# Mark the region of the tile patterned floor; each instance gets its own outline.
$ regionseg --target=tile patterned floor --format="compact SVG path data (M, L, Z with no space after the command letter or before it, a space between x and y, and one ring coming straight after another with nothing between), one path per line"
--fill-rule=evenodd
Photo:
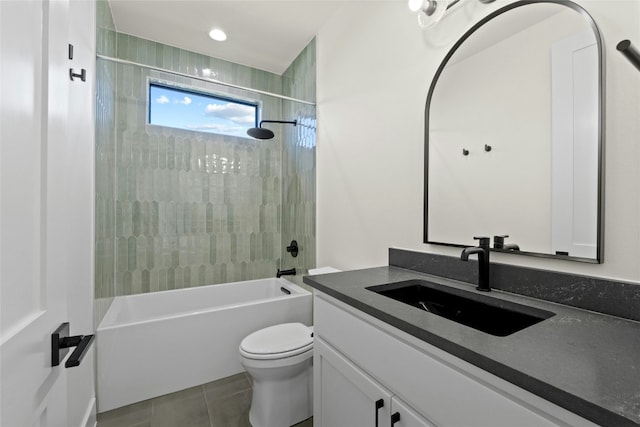
M98 422L97 427L251 427L248 415L252 392L250 379L244 372L220 380L144 401L110 411L98 414ZM309 419L294 427L313 427L313 420Z

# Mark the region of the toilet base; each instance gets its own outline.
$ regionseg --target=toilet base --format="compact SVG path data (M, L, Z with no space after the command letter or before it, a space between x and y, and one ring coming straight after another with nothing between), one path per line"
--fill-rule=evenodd
M262 370L261 374L253 376L253 391L249 419L253 427L288 427L303 421L311 417L313 412L312 401L312 359L308 359L302 363L290 367L292 376L286 377L282 380L278 380L273 377L282 375L282 368L276 368L279 374L270 375Z

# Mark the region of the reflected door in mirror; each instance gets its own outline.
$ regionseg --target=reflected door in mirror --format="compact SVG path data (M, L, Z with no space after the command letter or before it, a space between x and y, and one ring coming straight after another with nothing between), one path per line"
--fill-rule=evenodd
M539 2L506 7L495 12L464 36L446 57L433 82L427 102L425 225L427 242L459 246L474 246L473 235L510 235L509 242L517 244L521 253L550 256L556 255L594 262L599 259L600 227L600 202L602 85L601 46L594 24L578 9L557 3Z

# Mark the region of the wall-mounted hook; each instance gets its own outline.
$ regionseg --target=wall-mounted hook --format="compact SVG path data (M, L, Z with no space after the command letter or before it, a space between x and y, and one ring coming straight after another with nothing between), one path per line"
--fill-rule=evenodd
M464 156L468 156L469 154L469 150L468 150L464 148L463 147L462 153Z
M82 82L86 81L86 71L85 69L81 69L81 73L74 73L74 71L73 69L69 69L70 80L74 82L74 78L80 78Z
M493 148L489 145L485 144L484 146L484 150L487 152L490 152L492 149Z

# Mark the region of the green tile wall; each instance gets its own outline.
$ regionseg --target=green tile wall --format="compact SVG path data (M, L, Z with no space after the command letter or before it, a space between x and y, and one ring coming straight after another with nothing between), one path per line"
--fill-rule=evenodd
M283 108L284 117L288 120L298 120L298 126L288 128L283 149L283 221L282 228L283 246L285 247L293 240L297 240L300 250L296 258L285 252L282 257L282 269L295 268L302 274L306 274L308 269L315 267L315 252L316 244L315 233L316 193L315 189L316 175L315 171L316 123L315 107L297 103L284 103ZM283 74L283 90L285 95L299 99L315 101L316 97L315 74L316 54L315 39L313 39Z
M144 64L151 66L203 77L203 70L209 69L211 73L210 77L216 80L273 93L282 94L282 77L276 74L252 68L178 48L147 40L118 32L117 37L117 54L118 58Z
M282 107L280 100L181 77L129 65L117 65L119 80L117 93L115 234L116 238L115 285L116 296L268 277L275 274L281 254L281 166L282 138L263 141L148 125L146 121L147 105L147 83L149 77L210 91L244 97L250 96L262 103L263 116L279 115ZM183 62L195 57L182 55L180 67L191 68ZM143 42L138 49L149 49L149 42ZM126 36L131 49L133 38Z
M96 175L95 202L95 311L95 325L99 324L115 295L115 261L114 257L115 229L114 213L115 199L115 126L116 68L115 64L98 60L96 64L96 117L95 134L96 148L95 171ZM114 57L116 53L116 32L109 5L105 0L99 0L96 4L96 27L97 53Z
M315 265L315 107L156 71L141 67L113 63L98 59L98 74L96 141L96 300L107 301L114 296L150 292L274 276L277 268L306 268ZM107 2L98 1L98 39L99 53L202 77L204 68L211 70L215 79L243 86L310 100L315 100L315 41L305 49L283 76L277 75L116 32ZM261 101L263 118L297 118L301 126L275 128L276 138L266 141L210 134L148 125L145 120L148 78ZM301 252L294 266L284 248L293 237L301 243Z

